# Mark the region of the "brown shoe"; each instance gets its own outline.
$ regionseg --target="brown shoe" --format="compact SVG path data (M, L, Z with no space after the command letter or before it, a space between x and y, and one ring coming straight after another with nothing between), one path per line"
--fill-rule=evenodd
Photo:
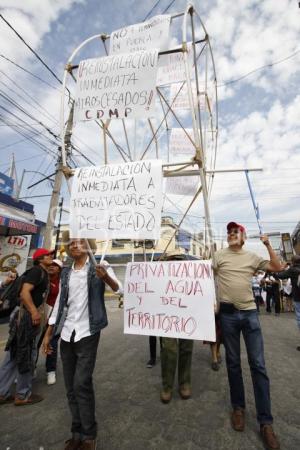
M240 431L240 432L244 431L245 425L245 414L243 409L236 409L234 410L233 411L231 417L232 428L236 431Z
M97 445L97 441L95 440L86 440L82 441L82 442L79 450L96 450Z
M82 441L78 439L71 438L65 442L64 450L80 450L81 448Z
M261 434L264 445L267 450L276 450L280 449L280 444L273 430L273 426L269 424L265 424L260 426L260 434Z
M162 390L160 396L160 400L161 398L162 403L166 404L169 403L172 397L172 391L168 391Z
M191 396L191 389L189 385L181 385L179 388L179 393L182 399L185 400L189 399Z
M17 397L15 397L15 401L14 402L15 406L19 406L30 405L40 402L44 399L41 395L35 394L30 394L32 395L29 398L25 399L21 399Z
M11 396L6 397L2 396L0 396L0 405L12 403L14 402L14 397L10 395Z

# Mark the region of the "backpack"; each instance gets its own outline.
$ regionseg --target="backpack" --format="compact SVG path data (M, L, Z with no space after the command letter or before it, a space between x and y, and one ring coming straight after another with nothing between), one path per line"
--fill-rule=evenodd
M27 269L23 274L18 277L5 288L4 289L0 296L0 311L12 311L15 307L20 305L20 293L26 276L31 269ZM41 279L39 284L43 281L44 277L44 272L42 268Z

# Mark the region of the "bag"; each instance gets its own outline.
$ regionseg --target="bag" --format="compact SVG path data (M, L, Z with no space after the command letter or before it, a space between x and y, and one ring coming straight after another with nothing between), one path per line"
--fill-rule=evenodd
M24 274L18 277L7 286L2 293L0 297L0 303L1 301L0 307L2 311L8 311L12 310L21 303L20 302L19 296L23 283L23 276L27 271Z
M5 288L0 297L0 309L3 311L12 311L15 307L20 305L20 293L26 276L31 269L27 269L22 275L18 277ZM39 284L43 281L44 277L44 270L42 269L41 278Z

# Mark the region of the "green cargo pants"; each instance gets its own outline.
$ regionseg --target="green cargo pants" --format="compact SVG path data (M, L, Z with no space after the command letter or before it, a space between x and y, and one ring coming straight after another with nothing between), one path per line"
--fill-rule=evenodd
M166 338L162 338L161 357L162 381L164 391L172 391L175 377L177 362L178 359L178 382L179 386L184 384L190 386L191 382L191 369L193 345L193 340L187 339Z

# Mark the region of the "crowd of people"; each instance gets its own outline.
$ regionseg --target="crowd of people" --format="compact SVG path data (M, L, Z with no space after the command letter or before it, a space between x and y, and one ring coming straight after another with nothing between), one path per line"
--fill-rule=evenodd
M10 317L9 332L4 359L0 368L0 405L13 403L17 406L32 405L43 400L42 396L32 392L33 379L39 352L46 355L47 384L52 385L56 382L57 349L59 340L65 388L71 416L71 437L64 444L64 450L95 450L97 443L97 424L95 414L95 398L92 378L102 329L108 324L104 298L105 287L117 293L122 292L122 285L107 262L95 266L89 257L89 252L97 250L95 240L70 239L68 232L64 232L62 238L63 244L73 263L68 267L63 267L63 262L54 258L54 251L38 248L33 255L33 267L20 276L18 296L19 300ZM234 430L241 432L245 429L245 396L241 365L240 335L244 338L252 378L257 417L261 435L265 448L275 450L280 448L279 440L274 432L270 396L270 383L265 365L262 333L258 313L264 302L264 291L266 296L266 312L270 313L273 304L277 315L281 312L284 304L287 311L295 310L298 326L300 331L300 256L295 256L290 267L283 266L272 248L267 236L260 236L270 258L265 259L243 248L246 238L246 228L235 222L230 222L227 226L228 247L215 253L214 266L218 304L216 311L216 342L210 342L213 370L218 370L221 362L220 345L224 345L231 403L232 407L231 423ZM193 344L192 339L180 339L161 337L159 341L161 363L162 385L160 399L165 405L171 401L175 383L176 370L178 370L178 389L182 400L187 400L192 396L191 375ZM156 364L157 341L155 336L149 336L150 358L146 366L150 368ZM0 288L16 282L14 275L9 275ZM15 395L11 393L15 382ZM179 259L174 256L167 259Z

